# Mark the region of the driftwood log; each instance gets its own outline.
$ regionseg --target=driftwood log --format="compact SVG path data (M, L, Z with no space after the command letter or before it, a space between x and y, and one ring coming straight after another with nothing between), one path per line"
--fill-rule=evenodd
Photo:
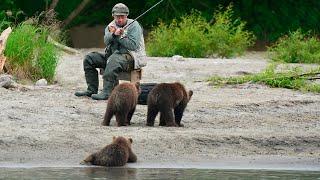
M78 54L79 52L78 50L74 49L59 43L51 38L52 37L48 36L47 41L50 42L58 48L62 50L67 53L72 54Z
M4 55L5 45L6 47L6 42L8 37L12 31L11 27L9 27L3 31L0 36L0 72L2 72L5 64L6 58Z

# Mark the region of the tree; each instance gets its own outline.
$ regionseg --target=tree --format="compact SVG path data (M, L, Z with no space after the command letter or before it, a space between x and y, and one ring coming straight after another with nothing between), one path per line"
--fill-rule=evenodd
M73 10L67 18L63 21L63 25L61 26L65 26L64 27L68 25L85 7L91 0L83 0L76 9Z
M52 1L48 10L54 9L57 5L59 1L60 0L52 0Z

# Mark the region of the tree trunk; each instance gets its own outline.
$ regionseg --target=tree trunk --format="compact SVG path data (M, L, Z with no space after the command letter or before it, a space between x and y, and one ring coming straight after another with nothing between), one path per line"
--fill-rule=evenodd
M64 20L62 26L66 26L80 13L91 0L83 0L77 8L71 12L71 14L67 17L68 18Z
M52 0L52 1L48 10L55 9L55 8L57 5L59 1L60 0Z

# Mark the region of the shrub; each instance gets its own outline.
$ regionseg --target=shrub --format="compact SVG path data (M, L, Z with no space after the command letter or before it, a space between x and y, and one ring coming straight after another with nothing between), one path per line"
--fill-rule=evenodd
M54 46L54 45L47 41L47 39L49 32L47 28L28 24L21 24L15 28L8 38L6 47L5 54L8 58L7 63L7 69L11 74L15 75L19 78L25 78L33 80L37 80L41 78L46 78L49 82L53 82L54 73L57 65L58 57L58 50Z
M209 26L208 30L207 39L209 40L208 51L208 55L216 54L221 57L233 57L238 55L242 55L245 50L254 43L255 37L251 32L244 30L245 25L246 23L241 21L239 18L233 20L233 16L232 5L229 5L225 11L223 11L221 6L214 14L214 24Z
M158 27L151 32L149 37L149 42L147 47L147 51L150 56L171 56L175 54L175 50L173 46L173 39L171 38L174 31L169 27L166 25L162 23L159 23Z
M213 21L215 22L212 24L202 17L200 12L196 11L192 11L191 14L184 16L178 20L174 19L169 26L161 22L155 29L151 31L148 41L147 47L147 51L150 56L171 56L177 54L188 57L204 57L214 55L214 54L221 57L230 57L243 54L242 53L246 50L248 46L252 45L255 38L253 34L244 30L245 23L240 21L240 19L232 20L233 14L232 5L229 5L226 11L223 12L221 7L215 12Z
M195 11L193 11L190 16L188 16L182 17L178 27L173 27L174 31L173 38L175 47L175 51L182 55L189 57L202 57L206 55L204 50L206 49L207 41L205 34L206 22L199 12Z
M315 37L310 36L310 33L305 33L305 34L299 29L295 31L284 36L277 41L272 47L268 48L268 53L270 57L273 61L277 61L291 63L316 63L320 64L320 44L319 40Z
M182 55L188 57L201 57L205 56L206 50L207 41L205 36L205 32L207 24L204 18L201 17L200 12L193 10L191 14L181 18L179 22L175 18L170 25L166 25L161 23L150 33L150 37L148 41L149 42L147 48L148 54L152 56L172 56L177 54Z

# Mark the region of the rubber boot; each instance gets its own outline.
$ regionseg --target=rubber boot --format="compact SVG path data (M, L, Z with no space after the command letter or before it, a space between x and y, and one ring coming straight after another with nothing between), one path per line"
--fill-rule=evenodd
M90 91L77 91L76 93L75 91L75 96L81 97L82 96L86 96L91 97L92 94L96 94Z
M89 70L85 71L85 76L86 82L88 87L86 91L79 91L75 92L75 96L86 96L90 97L93 95L91 94L96 94L98 91L99 82L98 78L98 74L96 70L92 71L87 71Z
M109 94L103 90L101 90L103 91L98 94L92 94L91 97L92 99L97 100L107 100L109 96Z
M111 92L114 87L114 86L116 83L104 80L103 84L103 88L101 92L98 94L93 94L91 97L92 99L97 100L106 100L108 99L110 94L111 94Z

